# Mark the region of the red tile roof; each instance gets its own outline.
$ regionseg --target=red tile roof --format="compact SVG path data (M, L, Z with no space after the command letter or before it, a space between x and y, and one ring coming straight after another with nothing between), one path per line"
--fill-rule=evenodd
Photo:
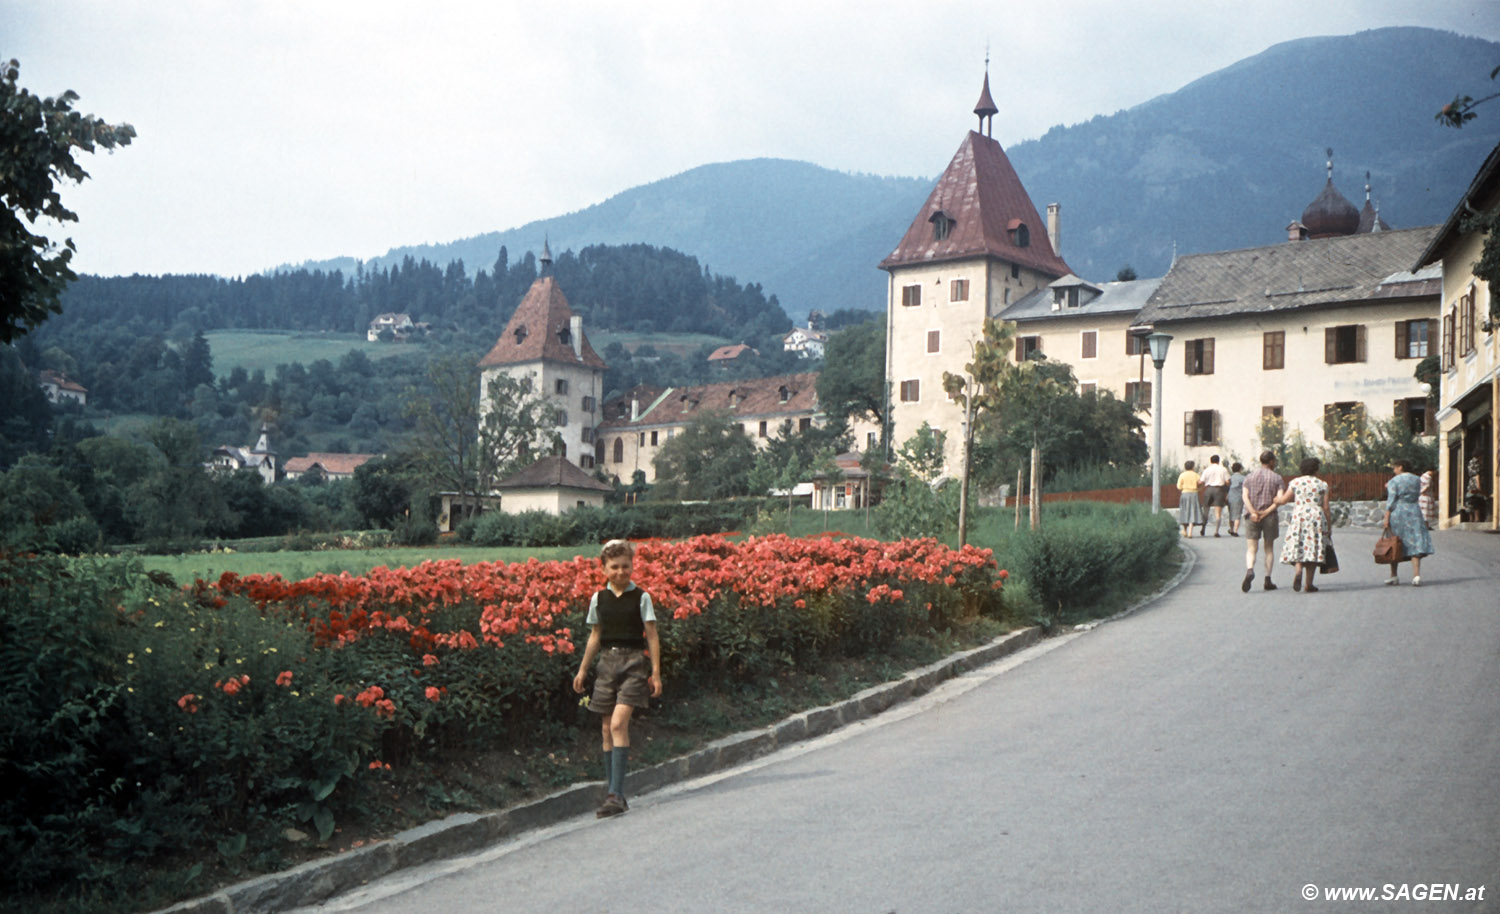
M1045 226L998 141L970 131L924 205L896 248L880 265L882 269L987 256L1035 269L1054 278L1073 272L1051 246ZM932 220L939 211L954 222L945 240L936 240ZM1009 228L1025 223L1030 241L1024 248L1015 245Z
M484 368L539 361L546 361L585 365L603 370L607 365L588 343L586 334L582 334L581 357L574 350L571 340L570 320L574 315L554 276L549 274L540 277L533 283L495 344L479 363L479 367Z
M321 466L325 472L331 475L350 475L360 466L380 455L342 453L312 452L304 457L289 458L282 467L288 474L305 472L315 465Z
M742 343L722 346L716 349L707 357L707 361L715 361L732 360L746 354L758 354L755 350L746 344Z
M758 418L815 413L818 408L816 390L817 372L808 372L767 378L720 382L692 387L668 388L649 401L632 392L620 400L613 400L605 404L603 428L652 427L684 424L703 412L713 410L724 411L735 417ZM633 394L641 400L639 418L631 422L629 402Z

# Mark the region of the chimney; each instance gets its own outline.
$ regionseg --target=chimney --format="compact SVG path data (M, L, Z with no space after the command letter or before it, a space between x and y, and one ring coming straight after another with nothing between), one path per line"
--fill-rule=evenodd
M639 420L640 409L639 411L640 403L639 398L632 398L631 403L631 421L633 422Z
M1061 257L1060 244L1060 203L1050 203L1047 207L1047 229L1049 240L1055 254Z
M576 357L582 360L582 342L583 338L582 327L582 317L577 315L570 316L570 333L572 346Z

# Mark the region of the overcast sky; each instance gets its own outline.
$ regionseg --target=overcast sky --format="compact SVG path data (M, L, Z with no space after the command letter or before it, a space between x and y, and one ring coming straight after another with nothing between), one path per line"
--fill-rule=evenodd
M399 245L448 241L581 209L619 192L705 164L761 156L795 159L849 172L936 177L972 123L988 46L997 138L1006 145L1145 101L1285 40L1397 25L1424 25L1500 41L1500 4L1490 0L1052 0L1048 3L773 0L746 3L384 0L0 0L0 56L20 59L22 85L43 96L76 90L79 110L136 127L138 140L120 152L81 157L92 178L62 192L82 221L45 234L75 239L79 272L249 274L283 263L342 256L373 257ZM1483 72L1466 91L1489 91Z

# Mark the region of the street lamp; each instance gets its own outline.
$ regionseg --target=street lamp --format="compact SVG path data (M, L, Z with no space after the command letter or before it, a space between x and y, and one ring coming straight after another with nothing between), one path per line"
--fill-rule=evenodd
M1161 509L1160 482L1162 435L1162 383L1163 369L1172 336L1158 332L1152 332L1145 338L1155 369L1153 388L1153 440L1151 468L1152 514L1159 514Z

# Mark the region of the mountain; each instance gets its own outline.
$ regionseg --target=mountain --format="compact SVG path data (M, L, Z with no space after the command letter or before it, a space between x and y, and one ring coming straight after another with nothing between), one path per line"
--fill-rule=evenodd
M1439 126L1433 116L1457 91L1486 95L1485 77L1500 60L1500 44L1432 29L1405 27L1285 42L1140 105L1015 144L1006 151L1040 211L1052 202L1062 203L1061 252L1078 275L1106 281L1128 263L1143 277L1164 274L1174 254L1232 249L1284 241L1286 227L1318 195L1326 179L1326 146L1334 149L1334 184L1357 208L1364 203L1364 173L1371 172L1372 197L1385 221L1396 229L1443 222L1488 151L1500 141L1500 109L1485 109L1462 131ZM461 258L469 271L491 266L502 243L515 254L537 248L545 235L558 251L593 244L650 243L690 253L715 272L760 285L795 316L812 309L884 308L886 277L875 266L893 248L930 191L934 179L856 176L790 160L753 159L705 166L624 192L582 211L446 244L397 248L372 262L387 266L409 256L442 264ZM354 269L355 260L306 263L309 269ZM962 142L969 118L955 114L952 145ZM1000 108L1025 101L999 97Z

